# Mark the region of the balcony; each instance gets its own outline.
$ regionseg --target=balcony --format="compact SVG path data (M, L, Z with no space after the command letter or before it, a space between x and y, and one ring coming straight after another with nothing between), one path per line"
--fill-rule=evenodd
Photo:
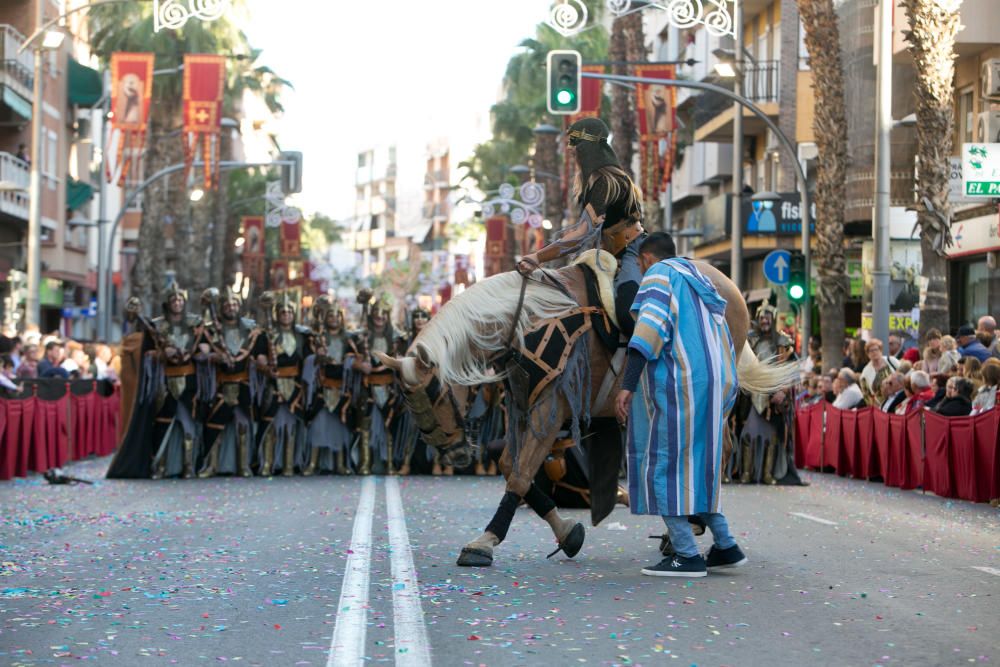
M685 148L682 165L674 174L673 200L675 204L681 204L689 200L699 200L707 194L706 186L730 179L732 170L732 144L696 143Z
M780 60L745 62L743 70L743 95L757 106L767 115L774 118L778 117L780 100L779 79ZM733 106L724 96L709 93L700 97L711 98L698 103L709 109L719 109L718 113L703 122L699 122L695 134L695 140L699 142L731 142L733 133ZM743 109L744 135L754 135L764 133L766 125L748 109Z
M25 120L30 119L34 64L34 54L29 50L19 55L18 51L25 41L25 36L9 24L0 24L0 57L2 57L2 69L0 69L0 102Z
M28 191L30 179L30 170L28 164L10 153L0 152L0 213L21 220L28 221L29 202Z

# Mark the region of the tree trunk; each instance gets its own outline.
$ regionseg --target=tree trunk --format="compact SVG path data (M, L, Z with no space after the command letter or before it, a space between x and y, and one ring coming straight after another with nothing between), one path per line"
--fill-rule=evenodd
M817 181L814 197L816 209L816 251L814 255L818 276L818 301L821 325L823 370L841 367L843 353L842 348L845 332L845 299L849 288L844 251L844 232L847 153L847 124L845 107L843 66L839 44L839 27L833 0L797 0L814 79L813 88L816 97L814 129L818 151ZM807 350L807 341L803 341L803 347Z
M612 146L625 172L633 177L632 165L633 147L636 131L636 125L632 91L620 85L612 85L611 90L611 118ZM612 73L618 75L630 75L630 67L622 63L629 60L629 44L631 40L628 35L633 19L639 19L641 32L641 17L636 13L613 20L609 49L609 59L616 64L612 66Z
M920 161L916 206L922 249L923 275L928 281L926 296L920 319L920 336L922 340L929 328L949 331L946 248L952 241L950 230L951 210L949 199L949 158L952 154L953 118L954 41L960 25L959 11L962 0L903 0L902 4L908 14L910 30L904 33L916 70L917 151Z

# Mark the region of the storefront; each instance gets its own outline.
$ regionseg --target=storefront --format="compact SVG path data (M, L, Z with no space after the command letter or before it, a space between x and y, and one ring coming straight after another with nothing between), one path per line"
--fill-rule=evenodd
M964 324L975 325L978 319L985 315L1000 317L1000 212L995 211L988 214L952 223L953 245L948 249L949 263L949 287L950 323L953 330Z

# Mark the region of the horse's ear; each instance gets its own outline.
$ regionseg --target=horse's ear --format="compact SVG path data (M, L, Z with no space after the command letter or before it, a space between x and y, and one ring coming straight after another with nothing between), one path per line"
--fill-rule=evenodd
M420 371L430 371L435 366L429 355L425 347L421 346L416 346L416 358Z
M402 361L379 351L375 351L374 354L382 364L396 372L400 370Z

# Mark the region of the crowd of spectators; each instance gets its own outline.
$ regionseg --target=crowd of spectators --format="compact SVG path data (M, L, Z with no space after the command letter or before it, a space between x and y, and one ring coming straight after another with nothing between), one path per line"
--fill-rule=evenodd
M803 362L804 388L799 400L805 405L826 400L836 408L848 410L871 406L883 411L903 415L926 408L945 416L975 415L995 407L1000 386L1000 339L994 317L980 317L976 328L964 324L953 337L934 329L928 331L921 344L906 345L906 336L901 332L891 333L886 344L877 339L849 338L845 340L841 367L824 371L820 365L820 345L811 340L809 355Z
M0 388L9 392L21 392L21 380L51 379L63 381L85 379L108 380L117 383L120 361L115 350L109 345L102 343L84 342L61 338L56 335L27 334L23 336L0 336Z

